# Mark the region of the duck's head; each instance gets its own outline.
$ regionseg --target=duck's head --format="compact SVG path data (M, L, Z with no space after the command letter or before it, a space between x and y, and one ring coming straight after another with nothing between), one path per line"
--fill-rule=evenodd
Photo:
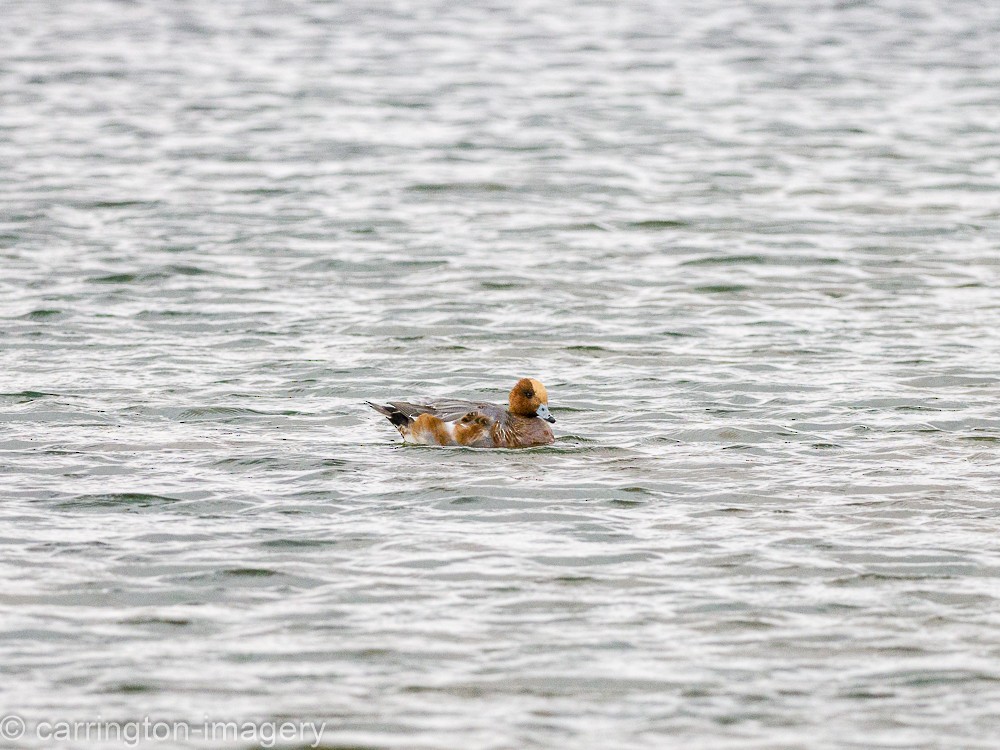
M510 412L515 415L528 418L537 417L552 423L556 421L549 411L547 403L547 392L542 383L534 379L522 378L510 392L509 401Z

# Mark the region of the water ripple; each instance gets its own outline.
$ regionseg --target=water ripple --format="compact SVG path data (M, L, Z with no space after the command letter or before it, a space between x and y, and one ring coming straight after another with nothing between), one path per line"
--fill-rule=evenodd
M0 462L3 601L0 660L15 678L0 688L5 707L33 722L69 717L327 721L323 747L993 747L1000 731L996 620L1000 333L996 322L1000 235L996 174L1000 16L992 4L687 2L370 5L307 0L164 4L75 1L13 4L5 13L5 56L0 68ZM363 401L438 394L497 401L524 374L546 382L557 421L555 445L523 452L408 448Z

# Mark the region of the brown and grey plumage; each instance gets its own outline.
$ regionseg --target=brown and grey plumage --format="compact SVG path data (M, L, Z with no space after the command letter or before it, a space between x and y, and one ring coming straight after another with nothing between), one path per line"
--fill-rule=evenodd
M519 448L551 444L555 438L547 423L556 421L548 412L546 389L539 381L525 378L517 383L510 393L509 408L489 403L452 399L438 399L420 403L396 401L383 405L366 402L371 407L388 418L399 431L405 441L433 445L456 445L485 448Z

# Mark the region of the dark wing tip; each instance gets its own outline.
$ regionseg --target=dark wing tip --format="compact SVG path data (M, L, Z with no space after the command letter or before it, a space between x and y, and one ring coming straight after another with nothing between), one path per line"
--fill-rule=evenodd
M388 418L393 425L399 427L407 424L411 421L410 418L397 408L391 404L385 406L376 404L369 401L364 402L369 406Z

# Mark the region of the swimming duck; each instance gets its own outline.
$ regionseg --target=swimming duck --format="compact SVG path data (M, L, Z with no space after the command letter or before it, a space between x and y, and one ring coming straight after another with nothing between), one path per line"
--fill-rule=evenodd
M388 418L407 442L431 445L457 445L481 448L524 448L554 443L554 436L548 424L556 421L548 410L546 389L539 380L524 378L519 380L509 394L509 408L494 404L453 399L441 399L418 404L406 402L390 402L383 406L370 402L364 402Z

